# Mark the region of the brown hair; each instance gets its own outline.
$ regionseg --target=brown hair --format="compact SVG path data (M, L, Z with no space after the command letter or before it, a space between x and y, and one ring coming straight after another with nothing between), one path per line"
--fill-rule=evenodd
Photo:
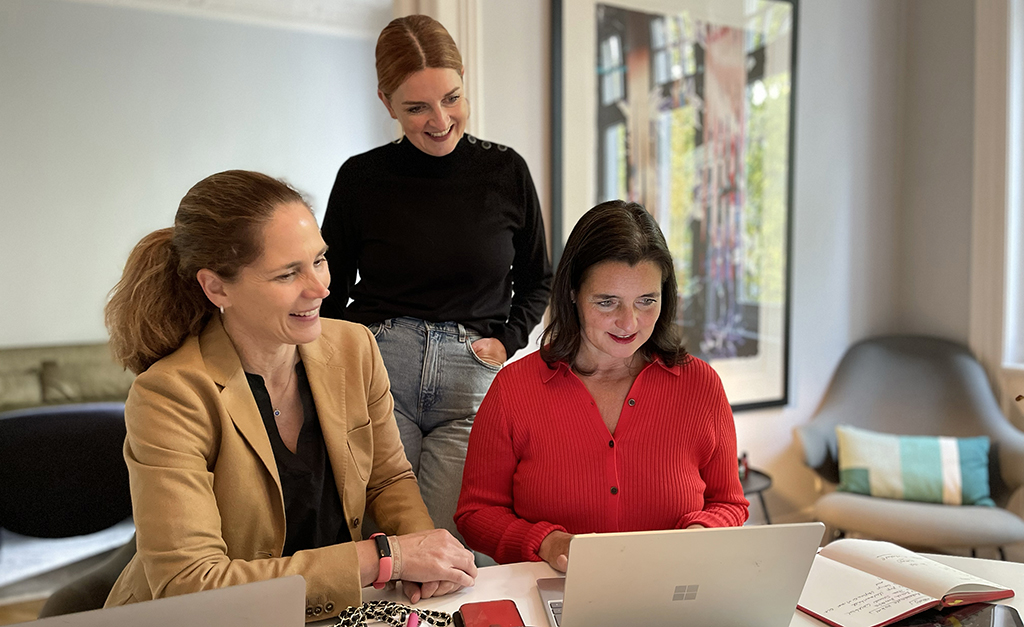
M375 55L379 90L389 99L395 90L413 73L428 68L447 68L462 73L463 63L457 46L444 26L426 15L412 15L392 20L382 31L377 41Z
M654 262L662 273L661 310L651 336L639 350L648 363L657 355L669 367L685 362L687 354L681 343L679 331L674 324L677 296L674 265L663 234L652 216L640 204L616 200L599 204L587 212L576 224L569 237L555 273L551 294L551 323L543 330L541 356L552 368L556 362L562 361L574 366L580 348L582 331L578 312L574 299L592 267L605 261L620 261L632 266L645 261Z
M121 279L113 289L104 313L114 359L133 372L140 373L179 347L186 337L199 333L215 309L195 277L199 269L210 269L227 282L235 280L241 269L256 260L262 253L262 229L279 205L295 202L305 203L301 195L288 185L274 178L255 172L231 170L209 176L192 187L180 202L172 228L159 229L143 238L130 253Z

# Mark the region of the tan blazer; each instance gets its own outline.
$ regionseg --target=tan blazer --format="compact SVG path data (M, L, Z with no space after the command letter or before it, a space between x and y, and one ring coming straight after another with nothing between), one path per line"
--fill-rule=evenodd
M115 583L106 603L107 607L295 574L305 576L307 589L307 619L321 619L361 600L359 567L353 542L282 556L286 527L282 491L272 447L237 354L216 314L199 337L188 337L180 348L137 377L125 406L127 434L124 451L130 478L138 552ZM299 348L321 423L328 454L353 540L360 540L364 510L370 511L386 533L399 534L434 528L402 446L394 417L389 381L375 341L365 326L325 319L321 338Z

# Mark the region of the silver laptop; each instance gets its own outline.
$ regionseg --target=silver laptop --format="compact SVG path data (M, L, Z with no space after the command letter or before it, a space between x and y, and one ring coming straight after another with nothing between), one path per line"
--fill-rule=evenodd
M306 589L304 577L292 576L103 609L46 618L20 624L20 627L254 627L303 627L305 621Z
M598 625L643 625L651 627L693 625L704 627L787 627L791 621L806 578L825 530L822 522L809 523L702 529L576 535L570 545L567 576L536 581L551 627L578 627Z

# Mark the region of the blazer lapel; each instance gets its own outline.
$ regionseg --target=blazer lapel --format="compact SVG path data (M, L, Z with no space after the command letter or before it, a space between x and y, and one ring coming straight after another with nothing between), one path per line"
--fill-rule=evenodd
M219 315L215 314L200 336L200 348L207 370L216 383L221 387L221 400L233 423L261 460L273 478L280 494L281 486L276 462L266 429L253 396L237 353L229 337L224 329Z
M346 395L346 371L344 361L339 359L335 364L333 358L338 351L321 336L316 340L298 347L304 365L319 419L324 439L328 452L345 451L343 455L328 455L342 502L347 506L348 502L345 498L345 483L348 458L347 451L348 441L345 405Z

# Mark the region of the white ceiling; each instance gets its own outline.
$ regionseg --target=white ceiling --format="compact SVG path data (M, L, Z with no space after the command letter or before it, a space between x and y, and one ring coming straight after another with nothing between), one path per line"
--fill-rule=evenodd
M280 27L361 37L376 38L380 30L391 18L392 0L67 0L85 3L190 15Z

